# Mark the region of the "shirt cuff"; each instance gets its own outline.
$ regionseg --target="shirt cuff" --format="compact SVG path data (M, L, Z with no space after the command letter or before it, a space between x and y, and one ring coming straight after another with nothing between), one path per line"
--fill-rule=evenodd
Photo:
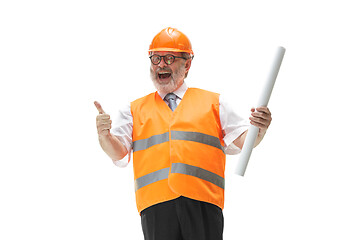
M113 163L117 166L121 168L125 168L128 164L130 160L130 154L128 154L129 156L129 158L125 158L121 160L116 160L114 161L113 159Z
M226 134L223 140L224 140L225 144L225 153L229 155L233 155L238 154L241 152L241 149L234 144L233 142L242 134L247 130L249 126L243 126L245 127L241 127L234 130L230 133Z

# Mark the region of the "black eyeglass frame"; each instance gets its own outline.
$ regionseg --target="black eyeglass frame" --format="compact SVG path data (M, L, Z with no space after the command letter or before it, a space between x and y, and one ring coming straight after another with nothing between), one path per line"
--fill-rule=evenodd
M164 62L168 65L170 65L174 62L176 58L180 58L185 60L189 60L187 58L183 57L173 56L175 55L169 54L162 56L155 54L150 56L149 55L150 61L151 59L152 64L156 65L160 64L160 63L162 59L163 58L164 58ZM167 63L165 60L166 56L167 57L169 56L173 57L173 61L171 63ZM156 63L153 62L153 57L155 56L160 58L160 60Z

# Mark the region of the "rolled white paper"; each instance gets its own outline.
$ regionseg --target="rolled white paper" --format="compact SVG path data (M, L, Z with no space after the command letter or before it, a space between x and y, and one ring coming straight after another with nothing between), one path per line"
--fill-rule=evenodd
M257 107L264 106L266 107L268 103L278 74L285 52L285 48L280 46L276 51L275 58L272 65L263 89L259 99ZM259 128L252 125L248 128L248 132L241 152L240 157L235 170L235 174L239 175L244 176L246 169L249 160L259 131Z

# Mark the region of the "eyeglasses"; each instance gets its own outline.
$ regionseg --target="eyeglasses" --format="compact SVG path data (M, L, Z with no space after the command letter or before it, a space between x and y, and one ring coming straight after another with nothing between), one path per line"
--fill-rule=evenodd
M172 64L175 60L175 58L181 58L187 60L187 58L175 56L170 54L163 56L157 55L153 55L149 57L152 63L152 64L157 65L160 63L162 58L164 58L164 62L168 65Z

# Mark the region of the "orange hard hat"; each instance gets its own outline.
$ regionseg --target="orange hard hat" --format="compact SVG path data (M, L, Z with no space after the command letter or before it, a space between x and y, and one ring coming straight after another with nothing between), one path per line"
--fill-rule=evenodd
M191 43L187 36L178 30L174 28L168 27L159 32L153 39L150 45L149 50L149 54L153 51L160 51L181 52L186 52L190 54L192 58L194 54L193 55L192 47Z

